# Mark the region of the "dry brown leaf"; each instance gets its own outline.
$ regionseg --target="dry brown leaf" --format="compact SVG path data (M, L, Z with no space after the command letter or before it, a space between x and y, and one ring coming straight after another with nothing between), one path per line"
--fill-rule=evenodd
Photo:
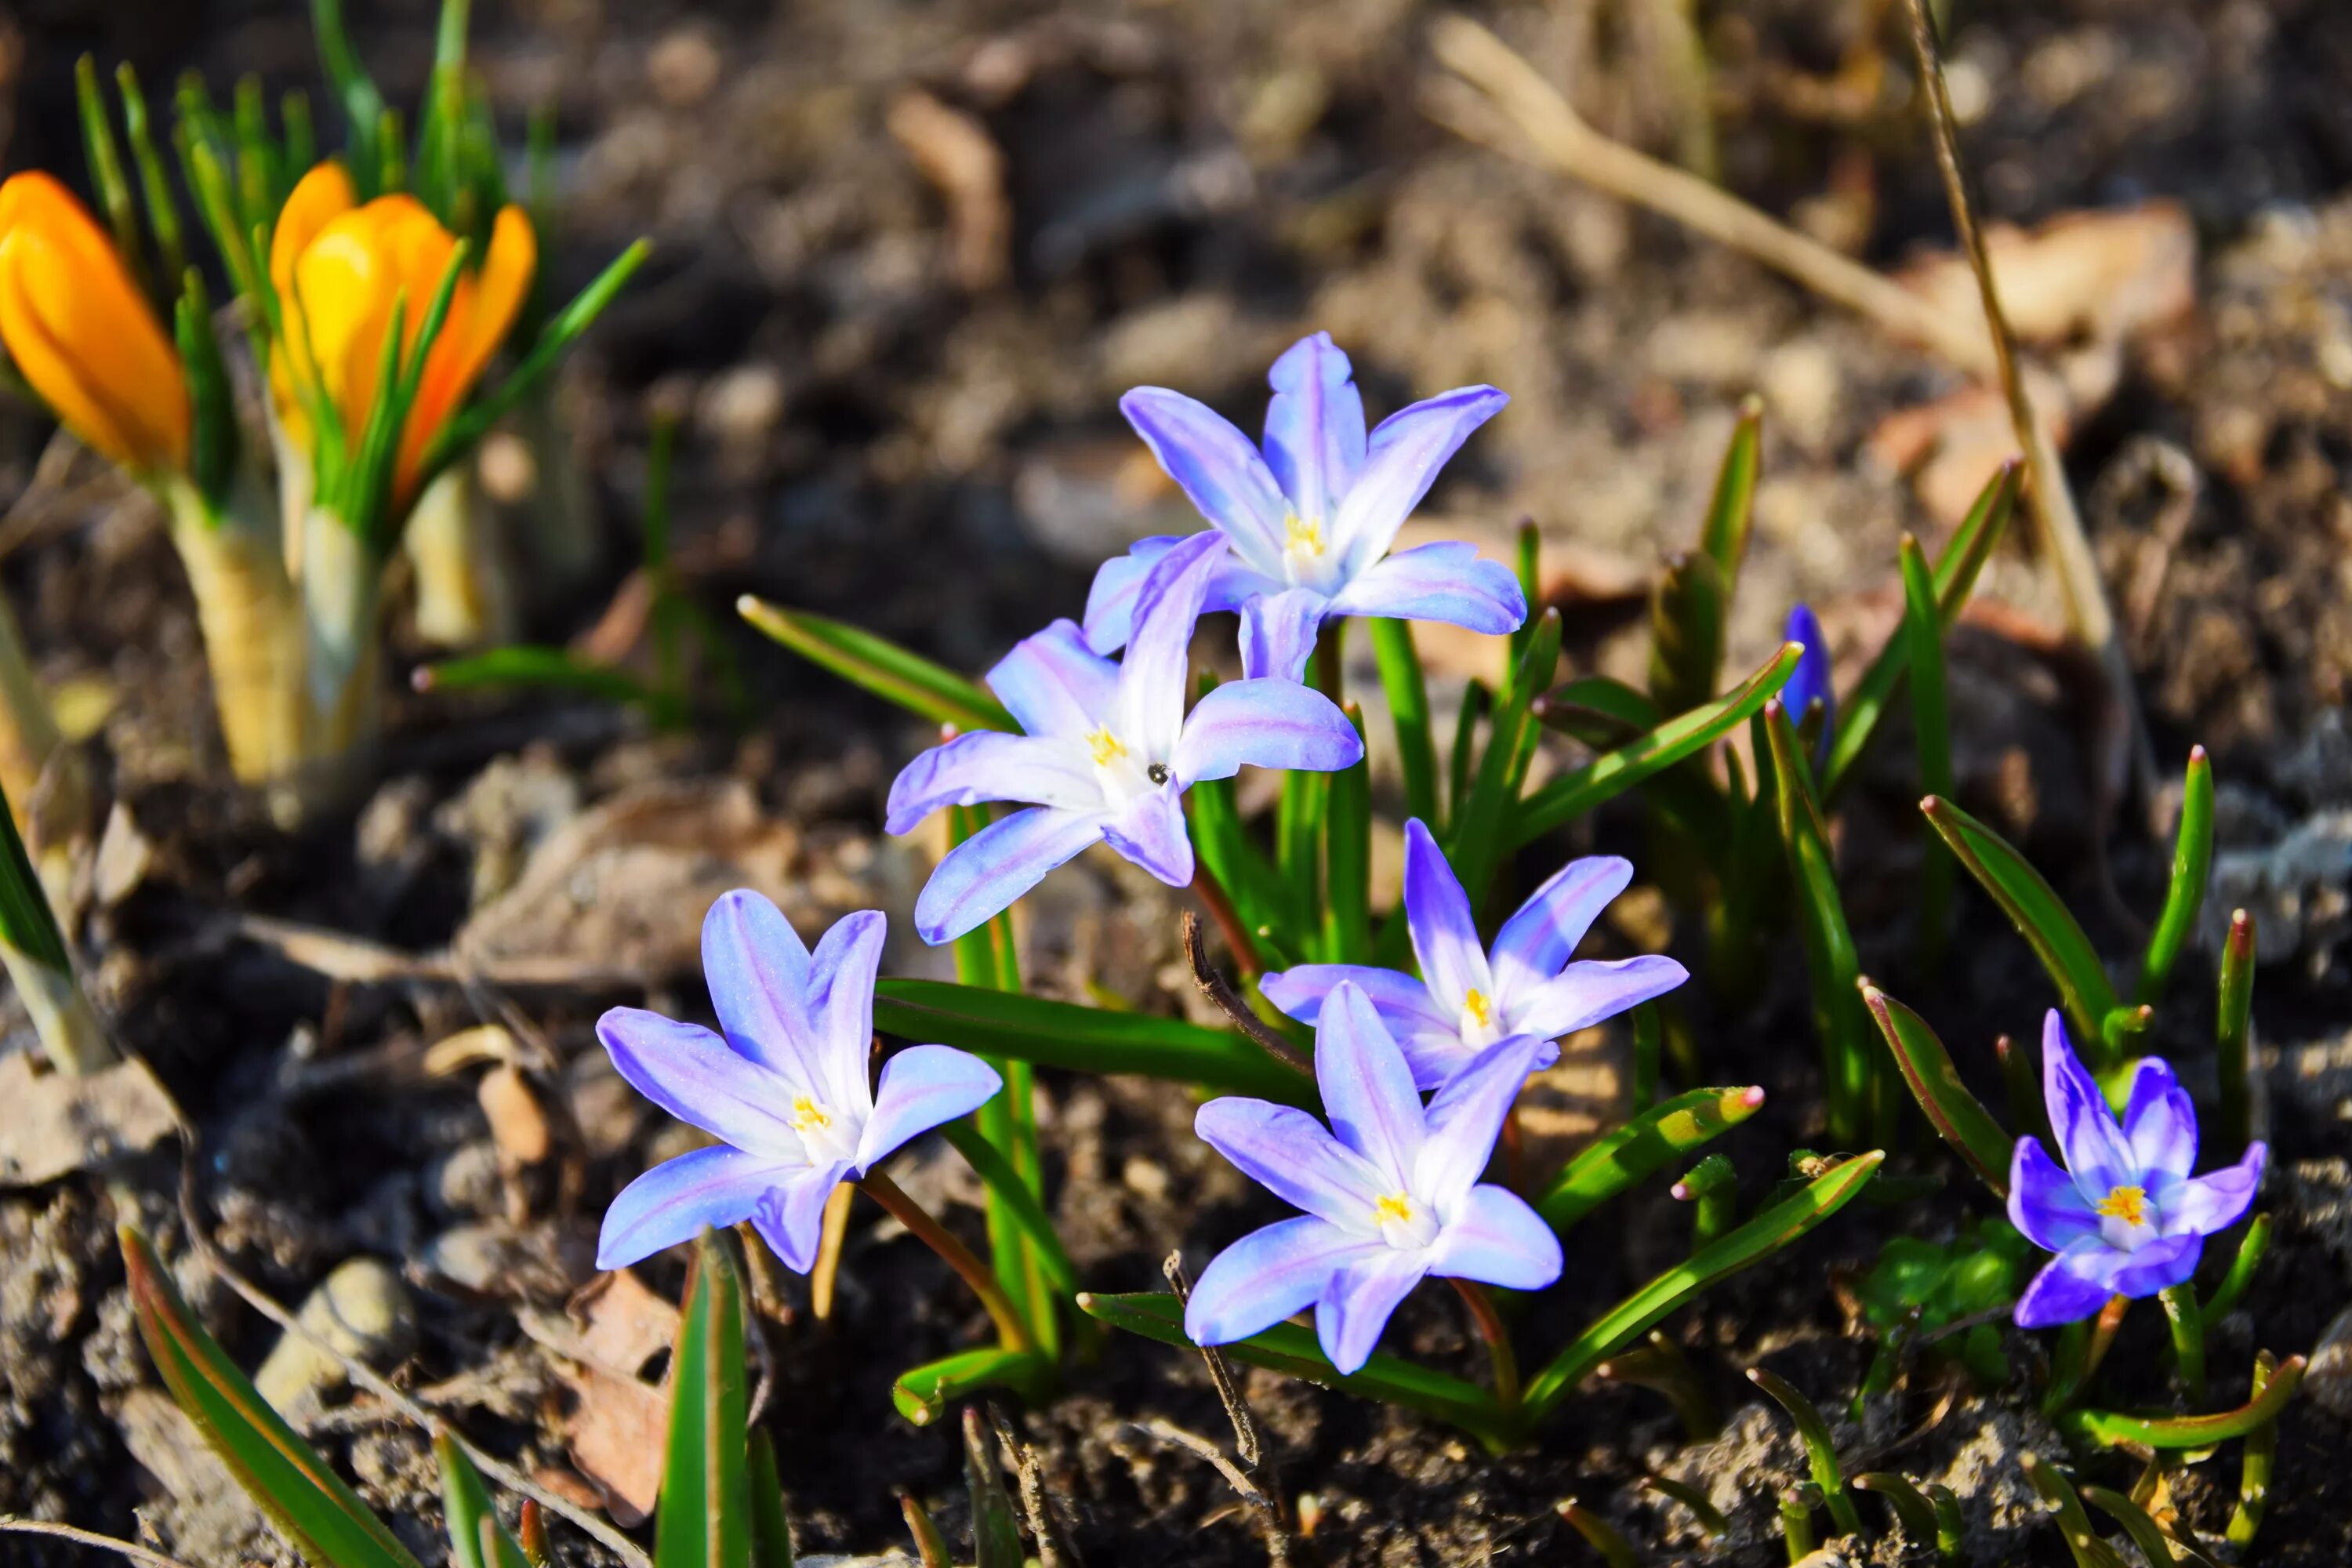
M36 1185L152 1147L180 1126L179 1110L142 1059L133 1058L90 1074L78 1077L44 1069L30 1054L19 1052L0 1058L0 1104L9 1108L0 1119L0 1185Z
M886 121L888 132L948 202L951 269L960 286L976 292L1001 282L1009 270L1013 217L1004 191L1004 158L982 122L975 116L948 105L919 89L909 89L890 104Z
M2062 214L2028 232L2008 225L1995 226L1985 235L2004 316L2020 341L2053 345L2084 338L2114 342L2179 321L2194 309L2197 258L2196 234L2184 208L2175 201L2157 200L2128 208ZM1897 274L1897 280L1982 331L1984 319L1977 280L1966 258L1945 252L1916 262Z
M681 1319L678 1307L648 1289L632 1271L625 1268L602 1274L574 1297L569 1310L582 1326L580 1343L584 1355L613 1370L636 1374L654 1355L674 1343Z
M521 1165L534 1165L546 1159L552 1147L552 1132L546 1111L524 1075L509 1063L501 1063L486 1073L478 1086L478 1100L500 1153Z

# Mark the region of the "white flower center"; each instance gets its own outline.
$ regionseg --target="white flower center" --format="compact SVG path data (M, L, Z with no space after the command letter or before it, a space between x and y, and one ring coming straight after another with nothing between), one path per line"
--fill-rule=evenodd
M1496 1001L1474 985L1467 990L1462 1008L1460 1032L1465 1044L1475 1047L1492 1044L1503 1037L1502 1020Z
M2150 1202L2144 1187L2137 1185L2116 1185L2095 1207L2100 1217L2102 1237L2109 1245L2124 1251L2134 1251L2157 1235L2155 1205Z
M1326 536L1323 518L1303 517L1294 510L1286 513L1284 531L1283 576L1293 585L1330 593L1335 589L1341 564Z
M1171 777L1166 763L1141 756L1106 723L1097 726L1086 739L1107 803L1115 809L1149 792L1164 786Z
M1427 1205L1418 1203L1410 1194L1402 1191L1376 1198L1375 1211L1381 1237L1386 1244L1398 1249L1415 1250L1428 1247L1437 1237L1439 1226L1435 1215Z
M794 1096L787 1121L801 1138L814 1165L856 1159L856 1130L849 1125L849 1119L832 1111L805 1093Z

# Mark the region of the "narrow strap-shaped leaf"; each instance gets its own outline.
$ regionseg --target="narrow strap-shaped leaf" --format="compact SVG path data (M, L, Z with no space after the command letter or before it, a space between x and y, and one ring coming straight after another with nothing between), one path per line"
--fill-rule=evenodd
M1329 776L1325 822L1323 954L1326 962L1362 963L1370 961L1371 937L1370 898L1371 813L1369 747L1354 766ZM1349 701L1344 707L1360 739L1364 737L1364 717L1356 704Z
M964 730L1017 731L1018 726L1002 704L982 687L930 660L876 635L829 617L785 608L747 595L738 601L738 612L756 628L798 654L856 685L921 717Z
M2000 1199L2007 1199L2009 1168L2016 1142L1963 1084L1942 1041L1921 1016L1866 981L1860 990L1864 1004L1877 1024L1914 1097L1936 1131Z
M2268 1494L2275 1468L2277 1426L2275 1417L2254 1427L2245 1437L2242 1450L2242 1473L2240 1500L2226 1528L2225 1539L2243 1553L2256 1536L2266 1510ZM2277 1371L2269 1352L2259 1352L2256 1357L2251 1383L2251 1397L2260 1400Z
M2223 1279L2202 1307L2202 1315L2208 1322L2217 1321L2235 1308L2244 1295L2268 1248L2274 1223L2269 1214L2260 1214L2250 1221Z
M657 1503L655 1561L656 1568L751 1568L751 1493L746 1461L747 1387L742 1286L727 1244L707 1229L696 1246L695 1266L670 1363L671 1403L663 1477Z
M1474 679L1465 684L1457 714L1449 755L1446 835L1458 824L1466 807L1476 754L1475 745L1478 727L1494 708L1494 693L1485 681Z
M2243 1149L2252 1137L2251 1058L2251 1003L2257 948L2255 921L2248 910L2234 910L2222 952L2217 996L2216 1056L2221 1105L2217 1129L2225 1148Z
M667 696L622 669L588 661L567 648L519 644L420 666L412 680L417 690L430 692L538 689L570 691L618 705L639 708L659 722L670 722L681 716Z
M752 1568L793 1568L795 1559L772 1440L764 1429L754 1429L751 1435L747 1454L752 1540Z
M1678 715L1711 700L1720 675L1727 605L1724 584L1714 557L1702 551L1679 553L1670 559L1654 589L1652 601L1652 647L1648 676L1649 692L1664 712Z
M1078 1287L1076 1273L1041 1202L1003 1152L983 1137L971 1120L946 1123L940 1130L982 1181L993 1201L1002 1204L1008 1221L1018 1228L1036 1252L1046 1281L1063 1295L1074 1294Z
M944 1538L919 1500L911 1492L901 1492L900 1499L902 1515L914 1542L921 1568L953 1568L953 1560Z
M1050 1384L1054 1364L1035 1351L1015 1351L998 1345L963 1351L901 1373L892 1387L893 1405L903 1417L916 1426L932 1425L955 1403L992 1387L1008 1389L1025 1399L1038 1399Z
M85 155L92 184L113 235L116 248L125 267L143 289L149 281L142 258L142 237L138 211L93 58L86 53L77 60L75 74L77 105L83 135Z
M1023 1568L1023 1555L1017 1522L992 1439L976 1406L966 1406L963 1416L964 1468L971 1505L976 1568Z
M2082 1500L2112 1518L2137 1548L2149 1568L2168 1568L2187 1554L2192 1562L2208 1563L2202 1554L2166 1535L2147 1510L2126 1495L2096 1484L2085 1483L2078 1489Z
M1929 1544L1937 1540L1937 1515L1929 1500L1908 1478L1895 1472L1879 1471L1858 1474L1852 1482L1855 1489L1884 1497L1900 1522L1913 1545Z
M1765 1101L1764 1090L1752 1087L1696 1089L1657 1105L1595 1141L1574 1157L1535 1202L1539 1213L1563 1237L1595 1208L1753 1116Z
M2020 1455L2019 1463L2034 1490L2053 1507L2054 1519L2077 1568L2125 1568L2120 1556L2096 1533L2070 1482L2053 1466L2029 1451Z
M1547 1364L1527 1388L1524 1404L1531 1420L1540 1420L1559 1404L1598 1363L1716 1282L1795 1242L1851 1201L1876 1173L1885 1157L1884 1151L1873 1151L1844 1162L1820 1176L1801 1192L1765 1209L1685 1261L1656 1277L1588 1326Z
M1922 794L1948 797L1955 794L1942 628L1930 572L1917 541L1906 532L1898 550L1906 605L1903 633L1910 647L1910 688L1916 754ZM1933 973L1940 964L1951 906L1953 865L1931 835L1924 847L1916 905L1923 967Z
M1550 686L1561 643L1562 623L1558 611L1546 611L1515 670L1509 689L1496 709L1486 748L1468 796L1453 823L1447 856L1475 910L1483 903L1505 847L1511 815L1534 752L1539 728L1530 712L1534 696Z
M1201 781L1185 793L1185 805L1192 823L1192 843L1202 863L1232 900L1245 927L1254 931L1281 921L1286 900L1275 868L1249 836L1238 810L1234 779Z
M1753 503L1760 468L1760 444L1763 402L1752 395L1743 400L1734 432L1719 468L1701 531L1700 548L1711 558L1718 574L1727 607L1733 598L1751 528Z
M1643 1477L1643 1484L1689 1510L1703 1534L1711 1540L1727 1534L1731 1527L1729 1520L1712 1501L1706 1491L1693 1483L1658 1475Z
M1787 718L1774 703L1766 707L1764 722L1774 769L1780 837L1786 850L1810 976L1816 1026L1823 1057L1824 1089L1831 1136L1846 1144L1861 1137L1873 1088L1873 1065L1858 994L1859 959L1836 881L1827 828L1811 788L1811 771Z
M133 1313L149 1354L175 1400L253 1500L312 1568L419 1568L414 1557L318 1455L259 1395L186 1305L143 1235L124 1226L119 1235Z
M434 1447L440 1470L445 1515L452 1568L528 1568L520 1545L504 1529L485 1480L459 1444L444 1429L434 1434Z
M375 142L385 109L382 94L351 45L342 20L341 0L311 0L312 30L320 49L322 69L343 110L350 145L352 172L362 182L372 179L380 165L382 154ZM361 195L364 197L377 193L362 184Z
M1426 679L1408 620L1376 616L1368 622L1383 691L1394 726L1408 815L1433 825L1440 821L1437 794L1437 767Z
M1290 769L1282 774L1276 811L1275 863L1278 883L1285 895L1277 929L1289 939L1287 944L1314 954L1320 948L1320 889L1319 864L1329 790L1326 773Z
M1612 677L1595 674L1572 679L1542 697L1538 717L1543 723L1595 747L1612 749L1626 743L1663 722L1666 716L1654 698Z
M2079 1439L2105 1446L2132 1445L2164 1449L2205 1447L2249 1434L2276 1417L2298 1388L2305 1370L2305 1357L2287 1357L2261 1394L2235 1410L2202 1415L2140 1416L2122 1413L2083 1409L2066 1412L2057 1418L2062 1428Z
M182 277L187 264L181 216L167 173L153 137L148 105L132 67L126 61L117 64L115 77L133 163L138 169L148 224L156 246L160 279L167 289L171 280Z
M2165 901L2144 952L2135 1001L2150 1005L2159 999L2174 964L2194 930L2208 888L2215 833L2215 798L2211 765L2203 746L2192 746L2188 762L2172 866Z
M1604 1518L1574 1499L1566 1499L1556 1504L1556 1510L1600 1556L1608 1568L1641 1568L1642 1560L1622 1532Z
M1748 1377L1784 1409L1797 1428L1807 1456L1811 1479L1841 1534L1855 1534L1861 1531L1860 1517L1842 1473L1828 1425L1811 1401L1790 1383L1764 1367L1749 1368Z
M1520 625L1509 633L1507 645L1510 664L1515 667L1522 657L1539 620L1542 605L1541 576L1541 531L1531 519L1524 519L1517 527L1515 542L1514 571L1528 612Z

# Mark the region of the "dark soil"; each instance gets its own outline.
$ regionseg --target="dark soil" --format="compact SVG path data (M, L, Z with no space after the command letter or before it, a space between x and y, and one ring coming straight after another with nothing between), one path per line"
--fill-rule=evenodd
M1514 394L1514 407L1471 446L1430 510L1476 530L1531 515L1567 567L1571 662L1638 674L1641 594L1696 521L1738 397L1767 396L1766 486L1730 659L1751 666L1810 597L1850 671L1891 624L1895 539L1942 536L1900 478L1866 460L1885 416L1957 385L1950 374L1745 261L1673 227L1454 139L1420 114L1433 6L1382 0L1036 7L515 0L477 8L478 55L509 123L551 97L561 109L563 242L551 260L567 287L639 232L657 260L592 337L570 387L612 560L597 580L534 609L534 635L562 640L604 611L630 553L651 411L687 411L677 497L679 558L719 611L744 590L842 616L971 670L1053 615L1076 614L1093 562L1139 535L1189 525L1139 467L1115 399L1129 384L1181 386L1255 420L1265 364L1303 331L1327 326L1354 354L1375 411L1470 380ZM402 695L372 797L287 834L226 784L184 584L152 511L101 479L9 524L5 581L45 673L112 705L90 751L106 784L151 843L146 877L90 917L84 950L102 1005L198 1130L188 1177L211 1234L261 1287L298 1301L333 1265L361 1252L399 1261L417 1285L420 1338L399 1379L526 1468L566 1473L569 1394L518 1313L555 1310L583 1282L602 1204L676 1131L617 1094L589 1026L615 1000L707 1010L690 963L637 992L331 984L247 937L236 917L265 914L419 951L466 930L509 950L611 958L604 926L547 910L526 938L467 923L558 825L634 790L745 784L780 833L787 908L810 925L878 904L899 932L894 972L940 973L905 923L919 854L880 836L880 796L922 728L744 633L734 647L751 685L747 721L652 736L605 710L527 700ZM2199 310L2186 326L2126 353L2115 394L2074 434L2068 457L2132 652L2163 773L2201 741L2225 780L2225 844L2258 855L2301 820L2352 804L2352 11L2329 1L1965 4L1950 54L1984 92L1965 147L1991 215L2024 223L2158 195L2179 199L2196 226ZM1711 1448L1685 1448L1664 1402L1599 1387L1571 1402L1538 1448L1493 1460L1443 1426L1265 1374L1248 1380L1294 1495L1311 1496L1331 1564L1591 1560L1553 1506L1570 1495L1616 1520L1652 1562L1783 1562L1771 1500L1804 1473L1786 1423L1738 1374L1766 1363L1842 1411L1870 1358L1829 1283L1893 1235L1944 1233L1985 1203L1962 1174L1916 1139L1893 1167L1942 1187L1899 1206L1858 1205L1668 1323L1730 1419ZM110 1226L134 1215L182 1255L170 1154L0 1198L0 1510L135 1535L143 1517L190 1562L267 1561L278 1548L233 1510L199 1506L134 1345ZM953 1281L859 1209L835 1319L812 1319L796 1280L767 1327L767 1405L803 1552L877 1553L904 1542L896 1492L961 1525L961 1449L891 1414L887 1387L900 1369L971 1342L985 1328ZM1830 90L1871 5L1704 5L1726 184L1768 210L1841 226L1890 266L1949 232L1929 155L1894 85L1861 100ZM2010 609L1956 639L1964 799L2018 836L2120 958L2154 909L2169 850L2126 812L2105 835L2082 738L2094 727L2075 667L2046 651L2054 602L2021 556L2005 558L1985 593ZM2241 1385L2253 1350L2310 1350L2347 1300L2344 922L2300 904L2258 994L2280 1225L2249 1302L2215 1333L2215 1383ZM1256 1563L1265 1551L1206 1464L1150 1436L1155 1418L1224 1441L1223 1416L1195 1358L1113 1338L1022 1421L1089 1563ZM1276 1212L1189 1134L1190 1104L1164 1086L1045 1075L1049 1189L1089 1286L1154 1289L1181 1246L1194 1266ZM178 5L34 5L0 18L0 132L8 166L79 174L71 64L128 58L151 85L190 65L278 84L310 75L301 8L188 0ZM1864 965L1935 1022L1991 1103L1996 1034L2029 1035L2046 982L1981 900L1938 976L1923 977L1906 915L1917 864L1910 764L1892 734L1840 829ZM2063 1452L2020 1390L1953 1390L1921 1374L1840 1433L1849 1468L1895 1468L1950 1483L1965 1500L1979 1563L2069 1560L2014 1464ZM1026 970L1060 995L1098 984L1141 1007L1192 1005L1172 937L1176 905L1150 881L1092 860L1062 874L1028 906ZM1792 948L1759 1005L1736 1011L1689 997L1709 1081L1764 1083L1772 1098L1727 1143L1751 1205L1820 1137L1818 1079ZM1671 79L1642 6L1579 1L1481 10L1606 129L1663 150L1672 144ZM2306 1396L2282 1432L2261 1561L2335 1565L2352 1558L2340 1416ZM1524 1342L1538 1356L1682 1247L1686 1216L1659 1191L1605 1213L1577 1237L1569 1284L1536 1304ZM424 1047L485 1017L518 1026L558 1153L538 1169L501 1170L471 1083L430 1076ZM887 128L915 89L968 114L1003 156L1003 276ZM318 1438L431 1562L439 1509L424 1437L363 1401L330 1415ZM431 43L426 0L353 5L354 26L395 100L413 99ZM2210 1089L2210 961L2192 954L2159 1021L2159 1047ZM1386 1346L1482 1376L1450 1297L1423 1291L1399 1316ZM2143 1309L2127 1324L2101 1396L2161 1404L2160 1321ZM2176 1474L2185 1519L2217 1542L2238 1492L2232 1450ZM1644 1472L1685 1477L1735 1507L1737 1533L1711 1555ZM2135 480L2153 438L2187 454L2200 480L2193 509L2173 526ZM1531 851L1514 874L1530 885L1574 848L1641 851L1629 810ZM16 409L0 422L0 499L30 485L47 426ZM1558 1092L1617 1104L1619 1041L1585 1042ZM247 1366L274 1335L224 1290L200 1290L207 1316ZM701 902L632 912L657 949L690 958ZM919 1149L903 1184L936 1198L969 1197L952 1155ZM2119 1456L2082 1462L2120 1489L2137 1468ZM10 1563L77 1561L21 1539ZM2024 1335L2007 1345L2021 1373L2040 1353Z

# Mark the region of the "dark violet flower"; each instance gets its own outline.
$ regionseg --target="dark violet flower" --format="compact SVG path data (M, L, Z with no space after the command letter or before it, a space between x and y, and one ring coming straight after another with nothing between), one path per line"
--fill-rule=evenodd
M2198 1125L2192 1103L2168 1064L2153 1057L2140 1060L2121 1122L2074 1051L2058 1012L2047 1016L2043 1039L2045 1097L2051 1123L2067 1164L2062 1172L2036 1138L2020 1138L2013 1158L2009 1203L2011 1220L2035 1245L2056 1255L2028 1287L2015 1308L2015 1321L2025 1329L2048 1327L2092 1316L2115 1294L2141 1299L2188 1280L2196 1269L2204 1239L2235 1223L2251 1205L2265 1163L2265 1145L2254 1142L2237 1164L2200 1177L2190 1175L2198 1152Z
M597 1267L618 1268L712 1228L749 1220L787 1267L805 1273L814 1260L824 1201L841 1181L859 1176L911 1138L982 1105L1001 1089L1000 1075L972 1055L938 1044L902 1048L884 1065L878 1092L868 1086L873 993L887 923L880 911L851 913L831 927L812 954L771 900L740 889L718 899L707 915L701 936L706 978L725 1037L641 1009L614 1007L598 1021L598 1035L623 1079L662 1110L722 1141L646 1171L616 1197L602 1221Z
M1342 616L1405 617L1458 625L1484 634L1507 633L1524 622L1528 606L1513 573L1463 542L1436 542L1390 555L1396 533L1465 439L1507 402L1507 395L1485 385L1454 389L1401 410L1366 435L1362 404L1348 357L1321 331L1296 343L1274 363L1263 453L1243 432L1194 398L1161 387L1135 387L1121 399L1121 410L1166 472L1229 544L1203 604L1206 611L1239 610L1245 674L1300 679L1324 619ZM1089 595L1084 625L1089 646L1106 655L1125 644L1151 565L1178 541L1162 537L1146 540L1100 569Z
M1304 964L1262 977L1264 995L1287 1015L1303 1022L1314 1020L1335 986L1350 983L1361 988L1402 1047L1419 1088L1434 1089L1502 1038L1526 1035L1541 1043L1533 1065L1547 1068L1559 1055L1553 1041L1681 985L1688 977L1682 964L1658 954L1617 961L1570 962L1571 955L1600 912L1629 885L1633 872L1630 861L1615 857L1589 857L1570 862L1538 889L1504 925L1490 953L1479 942L1467 896L1427 828L1417 818L1407 823L1403 905L1422 979L1389 970L1346 964Z
M1493 1045L1453 1078L1424 1110L1404 1056L1361 988L1342 983L1325 1000L1318 1024L1314 1064L1330 1129L1306 1111L1252 1099L1223 1098L1202 1106L1195 1121L1198 1134L1251 1178L1307 1214L1257 1230L1223 1251L1203 1272L1186 1307L1185 1330L1194 1343L1216 1345L1250 1336L1313 1305L1321 1347L1335 1367L1347 1373L1361 1368L1397 1304L1425 1277L1458 1278L1518 1289L1538 1289L1557 1281L1564 1265L1559 1241L1527 1202L1499 1185L1480 1184L1507 1111L1532 1068L1540 1042L1522 1036Z
M1835 705L1829 645L1820 623L1809 605L1800 602L1791 608L1783 633L1783 641L1801 643L1804 650L1779 696L1792 725L1801 726L1812 703L1818 700L1823 709L1819 752L1825 756L1833 726Z
M1055 868L1099 840L1172 887L1191 883L1195 865L1180 799L1192 784L1233 776L1242 765L1314 771L1347 769L1362 756L1361 740L1339 709L1324 695L1290 680L1246 679L1216 687L1186 713L1187 647L1223 546L1220 536L1204 532L1162 553L1139 594L1135 635L1123 661L1116 664L1087 650L1077 626L1063 619L1015 647L985 679L1026 732L982 731L961 735L915 758L894 782L888 803L887 830L904 834L940 806L997 801L1032 802L1031 807L994 823L952 851L933 873L916 906L916 927L928 942L950 941L1000 913Z

